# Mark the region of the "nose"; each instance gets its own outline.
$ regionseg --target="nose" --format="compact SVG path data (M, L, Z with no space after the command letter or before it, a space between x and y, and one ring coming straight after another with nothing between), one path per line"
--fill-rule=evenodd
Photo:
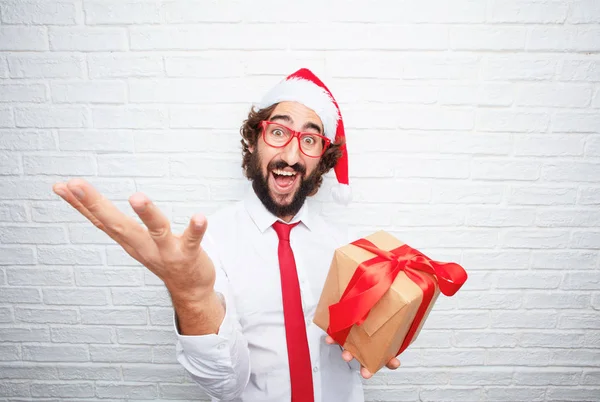
M291 166L295 164L300 161L301 156L301 152L299 146L298 138L293 138L283 149L281 153L282 160L286 162L287 164Z

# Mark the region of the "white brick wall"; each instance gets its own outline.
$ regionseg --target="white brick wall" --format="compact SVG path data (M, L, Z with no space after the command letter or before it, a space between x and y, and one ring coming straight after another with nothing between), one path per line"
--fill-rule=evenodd
M304 65L321 76L339 100L346 124L355 202L347 208L331 208L329 176L317 199L330 219L352 224L360 234L384 228L433 257L461 261L471 278L454 298L441 297L417 342L402 357L403 367L394 372L384 370L365 384L368 401L588 401L600 399L600 99L600 2L596 0L419 0L385 1L312 0L285 7L278 1L205 2L178 0L0 0L0 400L199 400L204 396L175 362L170 300L160 281L51 193L52 182L76 176L84 176L131 215L126 198L139 189L152 197L180 229L194 211L209 213L240 198L247 185L239 169L239 127L251 104L283 76Z

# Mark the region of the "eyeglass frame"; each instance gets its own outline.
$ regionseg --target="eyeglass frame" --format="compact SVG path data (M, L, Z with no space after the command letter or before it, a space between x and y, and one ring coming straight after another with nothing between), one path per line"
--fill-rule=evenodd
M262 128L262 134L264 142L269 146L275 148L283 148L287 146L293 139L293 138L297 138L298 142L298 146L301 153L306 156L312 158L318 158L322 157L328 148L331 144L331 140L325 136L317 133L306 132L296 131L280 123L266 120L262 120L260 124ZM266 127L271 124L280 126L288 130L291 134L290 138L285 144L278 146L271 145L266 138ZM317 156L309 155L303 151L300 141L300 135L307 135L316 136L324 141L323 149L321 154Z

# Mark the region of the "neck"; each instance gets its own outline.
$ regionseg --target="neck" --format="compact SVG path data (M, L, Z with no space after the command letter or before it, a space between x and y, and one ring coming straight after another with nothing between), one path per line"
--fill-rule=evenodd
M293 215L290 215L286 216L278 216L278 218L282 220L287 223L288 223L293 219Z

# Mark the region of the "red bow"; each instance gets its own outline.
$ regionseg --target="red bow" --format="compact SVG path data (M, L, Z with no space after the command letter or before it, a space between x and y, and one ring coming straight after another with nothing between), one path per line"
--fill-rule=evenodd
M370 311L381 298L389 289L400 271L404 271L408 278L417 284L423 291L423 299L411 326L397 355L406 349L411 342L422 320L435 293L435 283L430 276L422 273L430 274L436 278L441 292L448 297L454 295L466 281L467 273L461 266L455 263L446 263L434 261L407 245L403 245L390 251L382 250L366 239L359 239L352 244L373 253L375 257L360 264L354 273L339 302L329 306L330 322L327 332L340 346L344 344L353 325L361 325L366 319Z

